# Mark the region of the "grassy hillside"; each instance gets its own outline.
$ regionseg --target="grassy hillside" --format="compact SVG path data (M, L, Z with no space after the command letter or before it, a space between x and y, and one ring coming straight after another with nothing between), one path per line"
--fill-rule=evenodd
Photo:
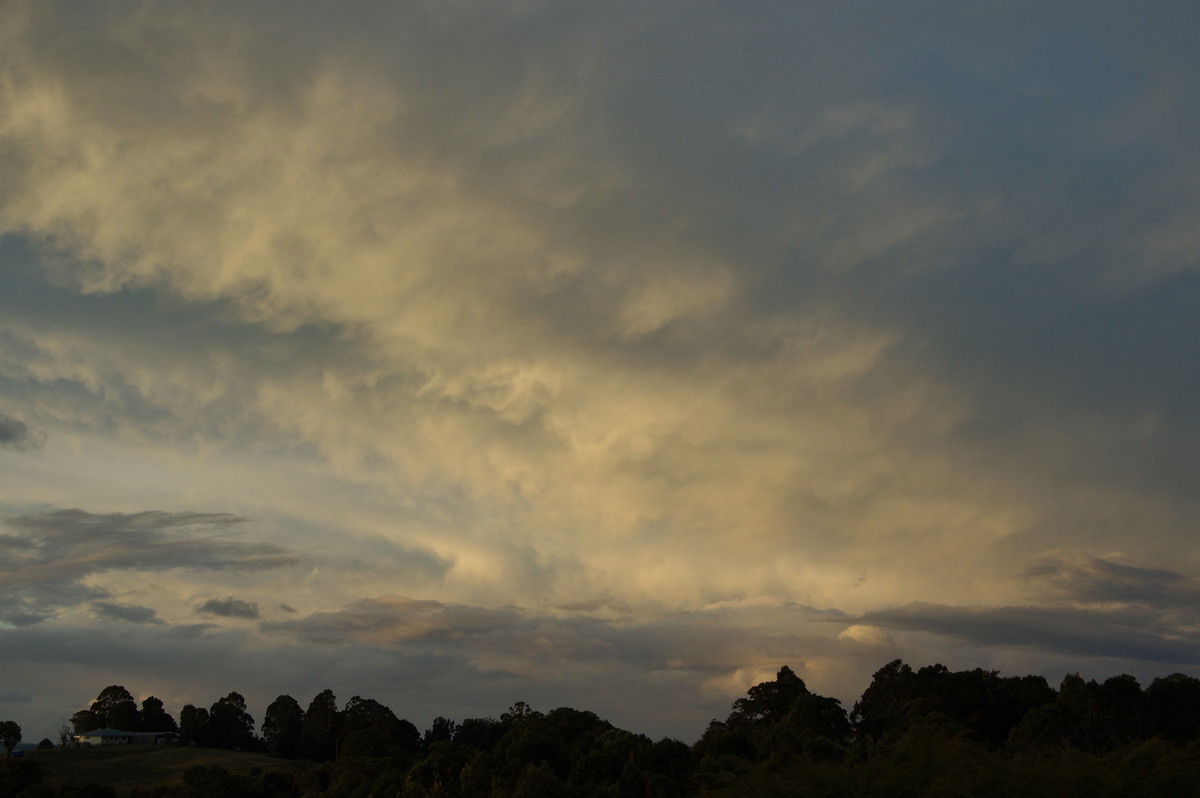
M90 783L106 784L114 787L120 795L126 795L133 786L146 786L179 782L184 771L195 765L218 766L233 774L248 775L258 771L312 769L314 765L279 759L261 754L192 747L145 745L115 746L30 752L26 756L40 764L46 785L67 784L80 786Z

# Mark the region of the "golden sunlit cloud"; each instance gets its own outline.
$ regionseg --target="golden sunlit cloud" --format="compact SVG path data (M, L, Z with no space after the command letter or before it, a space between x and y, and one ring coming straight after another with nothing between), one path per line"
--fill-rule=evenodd
M978 20L932 13L936 30L916 32L896 10L766 6L752 11L578 7L570 14L469 2L426 8L180 8L11 2L0 11L0 503L0 591L13 602L6 632L80 634L81 623L116 624L146 646L167 633L236 650L352 646L374 665L412 649L478 673L544 680L546 662L587 678L663 678L714 707L791 663L813 688L852 693L882 657L948 640L1000 657L1009 618L1030 625L1047 657L1097 650L1098 632L1050 646L1059 624L1036 613L1048 607L1098 631L1097 606L1154 615L1122 656L1186 659L1195 553L1192 485L1200 436L1194 407L1196 156L1192 97L1200 69L1166 11L1148 21L1177 63L1106 35L1104 22L997 9ZM137 559L136 545L97 538L68 553L36 548L27 524L63 529L66 511L98 528L160 512L151 536L177 534L171 518L240 519L237 541L180 544L193 558ZM1016 22L1029 13L1064 42L1054 58ZM967 617L989 619L991 633L963 631ZM332 672L362 674L310 652ZM677 651L650 645L656 629Z

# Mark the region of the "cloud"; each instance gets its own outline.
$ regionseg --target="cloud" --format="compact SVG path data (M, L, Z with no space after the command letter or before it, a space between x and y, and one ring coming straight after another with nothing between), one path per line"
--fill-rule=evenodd
M484 687L565 696L570 678L631 707L655 696L722 702L791 657L804 660L809 685L848 683L866 660L930 642L931 656L973 650L1190 658L1200 446L1198 151L1200 55L1187 34L1200 20L1191 4L1155 4L1132 31L1113 9L1018 1L963 15L944 0L886 9L859 2L694 9L681 3L545 5L229 4L190 14L163 3L129 14L48 0L0 9L0 257L6 265L0 316L0 445L41 452L0 462L0 581L6 631L44 642L86 620L151 647L221 641L224 653L274 643L295 654L295 684L349 646L364 659L329 672L367 681L366 666L403 666L447 697L465 673ZM211 596L287 613L240 638L194 616ZM81 504L95 508L220 507L229 515L45 513ZM1116 557L1068 553L1138 551L1140 567Z
M211 599L201 604L196 606L196 611L203 614L212 615L229 618L255 619L259 618L259 609L256 603L244 601L231 597L223 599Z
M88 582L109 572L220 571L255 572L293 565L299 560L279 546L231 540L232 529L246 520L229 514L158 512L95 514L75 509L9 518L3 524L12 532L0 536L0 588L4 609L0 619L15 625L28 625L52 617L65 608L110 597L110 591ZM154 612L146 608L101 602L92 605L102 616L136 622L151 622Z
M32 429L22 421L0 413L0 448L10 448L19 451L25 451L40 448L44 445L44 435Z
M639 618L610 618L606 601L595 602L600 615L581 615L578 608L562 614L546 614L519 608L492 609L391 596L364 600L340 610L284 621L263 622L259 627L270 636L295 638L302 646L360 646L412 656L419 654L447 659L476 674L517 679L521 683L551 678L563 669L583 667L594 671L598 680L613 684L624 678L674 678L690 684L695 690L731 698L744 692L746 674L765 674L770 679L782 664L790 664L824 690L846 694L853 674L867 675L875 655L863 653L858 667L838 672L832 664L835 657L846 655L827 621L845 619L843 614L783 603L725 603L702 610ZM860 652L850 652L849 659L860 659Z
M91 604L92 609L102 618L137 624L147 624L160 625L164 623L157 615L156 611L151 608L135 605L126 605L100 601L96 601Z
M1185 264L1155 231L1188 229L1191 191L1168 179L1166 163L1195 164L1188 137L1176 136L1194 74L1106 36L1103 25L1045 19L1061 58L1047 60L1041 37L997 11L987 23L942 13L934 34L891 12L866 21L847 9L767 6L751 14L678 15L673 7L516 16L468 2L454 17L370 8L332 23L317 9L275 18L247 10L186 20L157 7L135 18L97 13L86 35L60 25L54 4L11 11L5 50L14 70L3 128L16 153L3 213L5 229L43 245L38 259L63 294L100 319L46 320L27 310L0 324L17 357L4 370L65 426L194 452L298 452L350 494L366 483L433 520L381 532L437 556L407 573L447 601L567 605L607 594L631 607L692 606L769 586L792 601L857 609L910 592L939 599L922 573L937 562L960 562L938 586L956 600L1003 582L993 544L1025 536L1064 546L1097 515L1113 538L1152 520L1164 539L1180 540L1189 526L1184 487L1148 476L1189 473L1197 450L1187 345L1197 334ZM1160 210L1129 228L1129 196ZM1159 96L1157 127L1130 110ZM173 36L172 69L159 69L163 31ZM272 53L255 44L263 39L308 43ZM1146 493L1170 489L1173 499L1163 511ZM631 568L628 544L647 550ZM1130 474L1155 485L1131 490Z
M1019 648L1065 653L1077 658L1109 658L1189 665L1200 664L1200 638L1193 634L1161 628L1154 615L1132 611L1083 610L1064 607L960 607L920 603L865 613L860 620L887 629L925 632L970 643L977 646Z
M157 694L175 714L184 703L207 706L233 688L246 696L255 719L278 694L288 693L303 701L325 688L333 689L342 701L354 693L378 699L423 728L435 717L497 716L518 699L545 711L560 705L589 709L625 728L657 737L667 734L691 741L698 737L711 717L723 717L753 677L772 678L782 664L789 664L816 691L852 700L880 663L878 653L841 659L832 624L812 622L830 615L800 606L728 605L691 613L670 613L639 621L538 613L513 607L502 610L427 602L386 596L287 623L262 622L270 631L264 636L243 625L123 624L118 635L102 623L71 624L60 621L5 631L7 645L0 649L0 667L32 675L21 686L38 694L64 695L65 705L47 721L47 729L61 722L62 712L85 706L106 683L124 683L135 695ZM199 660L223 663L180 682L175 676ZM81 668L88 672L73 681L62 677ZM646 705L660 708L647 716Z
M0 702L27 703L32 702L32 697L28 692L12 688L6 688L0 691Z
M487 610L449 605L434 601L389 596L363 601L339 611L317 613L302 619L262 623L261 628L268 632L287 632L315 642L328 643L357 641L388 645L430 639L453 632L457 635L502 633L520 625L520 614L510 610Z
M1038 603L1014 606L956 606L921 602L867 612L860 620L885 629L924 632L984 647L1004 647L1057 652L1083 659L1104 658L1190 665L1200 662L1200 637L1195 632L1200 619L1200 581L1176 572L1113 562L1111 558L1064 551L1040 556L1021 572L1018 579L1038 591L1029 599Z
M1110 559L1077 553L1064 552L1044 555L1029 565L1020 575L1029 583L1059 598L1085 604L1132 604L1153 606L1159 609L1183 608L1193 612L1200 603L1200 580L1168 569L1146 568L1115 562Z
M869 646L893 646L894 642L890 635L881 627L864 624L855 624L848 627L838 635L838 639L852 641Z

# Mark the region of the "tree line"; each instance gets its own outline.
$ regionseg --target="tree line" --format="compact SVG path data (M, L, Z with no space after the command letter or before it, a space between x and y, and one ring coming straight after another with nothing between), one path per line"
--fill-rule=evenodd
M281 758L323 763L308 769L238 778L215 768L188 771L182 785L143 793L142 798L203 795L352 797L390 795L418 798L569 796L684 798L688 796L799 795L923 796L928 795L1200 795L1200 679L1178 673L1156 679L1145 689L1129 674L1095 682L1071 673L1054 690L1042 676L1005 676L988 669L953 671L939 664L915 669L897 659L878 670L859 700L847 711L837 699L814 694L788 666L735 701L726 719L714 719L693 746L668 738L656 740L614 727L591 712L565 707L542 713L519 701L498 718L436 719L424 733L376 700L355 696L340 707L332 690L322 690L306 707L284 694L267 706L259 735L240 695L232 692L206 709L186 705L177 724L153 696L138 706L124 687L111 686L71 719L78 733L105 726L144 731L177 731L183 744L264 751Z

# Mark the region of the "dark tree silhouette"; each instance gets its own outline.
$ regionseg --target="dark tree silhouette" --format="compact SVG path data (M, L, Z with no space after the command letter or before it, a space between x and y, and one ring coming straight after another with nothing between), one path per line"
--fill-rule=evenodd
M230 749L242 749L252 747L254 740L254 722L252 717L246 710L245 699L235 691L213 704L209 711L209 732L212 746Z
M1165 677L1156 678L1146 689L1145 696L1152 732L1174 742L1185 742L1200 738L1200 679L1180 673L1175 673Z
M151 696L143 700L140 715L140 727L143 732L176 732L178 728L175 719L164 710L163 702L157 697Z
M481 751L490 751L504 734L504 727L500 722L492 718L468 718L459 723L454 734L454 742Z
M456 725L454 721L440 716L434 719L430 728L425 731L423 740L425 748L429 748L434 744L438 742L447 742L452 739L456 730Z
M938 729L947 734L963 734L991 746L1003 746L1012 732L1032 708L1053 702L1056 695L1043 678L1037 676L1001 678L997 672L982 669L954 672L940 664L923 667L915 672L900 660L894 660L876 672L870 685L853 707L851 719L858 738L887 743L895 742L917 725L930 729Z
M746 697L736 700L726 721L713 721L697 745L698 756L711 762L723 756L734 756L757 762L773 758L807 757L813 759L837 759L850 739L851 726L838 700L811 693L801 679L787 666L783 666L773 681L761 683L749 689Z
M22 737L21 727L15 722L10 720L0 722L0 743L5 749L8 756L11 757L13 748L21 741Z
M346 704L340 714L339 743L338 756L342 755L347 745L356 756L404 755L417 753L420 749L422 735L409 721L397 718L391 709L373 699L354 696Z
M188 703L180 711L180 734L182 742L202 746L210 745L209 727L210 721L208 710L202 707L198 708Z
M139 731L138 709L133 697L125 687L118 685L112 685L102 690L95 701L91 704L90 708L100 719L102 728L119 729L125 731Z
M304 715L302 742L302 750L305 757L319 761L327 761L335 758L339 717L334 693L330 689L326 689L314 697Z
M299 754L303 729L304 713L297 701L289 695L280 695L267 707L262 726L262 734L271 751L283 757L292 758Z
M74 731L74 735L78 736L90 731L104 727L104 720L101 716L89 709L85 709L76 712L71 716L70 721Z

